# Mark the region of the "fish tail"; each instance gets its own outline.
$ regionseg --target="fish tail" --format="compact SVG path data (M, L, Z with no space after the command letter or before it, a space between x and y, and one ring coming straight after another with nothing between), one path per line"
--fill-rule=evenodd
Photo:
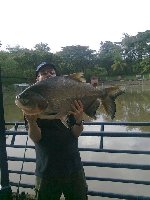
M116 106L115 99L119 96L125 92L125 89L114 86L107 88L105 88L106 95L105 93L104 97L101 100L103 106L106 112L111 118L112 119L114 119L116 111Z

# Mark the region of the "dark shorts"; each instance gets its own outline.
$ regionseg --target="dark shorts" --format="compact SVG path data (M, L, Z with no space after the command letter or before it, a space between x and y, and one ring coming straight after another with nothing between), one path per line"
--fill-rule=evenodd
M41 179L38 176L37 179L36 187L37 191L37 200L59 200L63 192L63 194L66 200L86 200L88 199L87 194L88 189L85 178L84 170L83 169L79 171L74 173L69 176L57 177L50 178L49 180Z

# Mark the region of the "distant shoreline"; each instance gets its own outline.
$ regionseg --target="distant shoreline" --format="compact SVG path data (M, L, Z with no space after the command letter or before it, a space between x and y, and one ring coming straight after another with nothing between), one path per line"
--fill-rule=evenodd
M123 80L109 81L99 81L99 86L104 85L104 86L107 85L122 85L120 86L126 85L127 86L134 85L138 86L136 85L144 85L142 84L146 85L150 85L150 80L144 80L140 79L142 80Z

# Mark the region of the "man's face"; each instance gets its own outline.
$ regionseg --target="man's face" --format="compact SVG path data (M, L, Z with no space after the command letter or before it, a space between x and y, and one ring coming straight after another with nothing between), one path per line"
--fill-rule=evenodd
M45 67L39 71L38 75L36 80L39 81L41 81L51 77L55 77L56 76L56 72L53 68L47 67Z

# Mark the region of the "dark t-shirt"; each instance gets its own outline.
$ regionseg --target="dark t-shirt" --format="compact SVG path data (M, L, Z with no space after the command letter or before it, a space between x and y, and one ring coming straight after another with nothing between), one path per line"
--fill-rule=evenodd
M78 150L78 138L74 137L70 129L65 126L60 120L43 120L39 119L38 118L37 123L41 130L42 137L38 143L35 143L36 155L36 168L35 175L41 177L46 178L58 176L63 176L68 175L81 169L82 165L79 151Z

